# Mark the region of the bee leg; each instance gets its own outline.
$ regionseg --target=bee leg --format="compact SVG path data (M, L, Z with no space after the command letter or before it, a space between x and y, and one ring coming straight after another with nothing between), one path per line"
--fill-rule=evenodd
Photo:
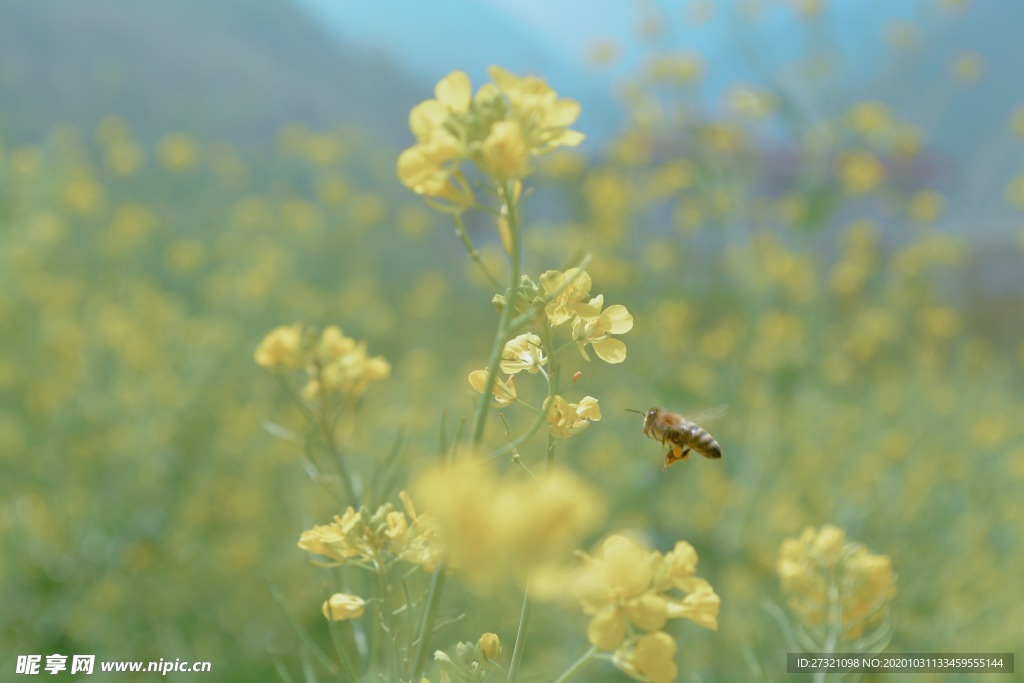
M670 465L678 461L686 460L690 453L690 448L684 448L674 444L666 454L665 459L665 463L663 471L667 470Z

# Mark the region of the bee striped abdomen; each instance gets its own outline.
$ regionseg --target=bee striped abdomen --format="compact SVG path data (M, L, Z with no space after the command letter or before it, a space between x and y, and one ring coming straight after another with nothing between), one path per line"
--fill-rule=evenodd
M710 459L718 459L722 457L722 450L717 441L705 430L694 424L690 423L677 430L669 433L669 439L675 444L684 448L689 448Z

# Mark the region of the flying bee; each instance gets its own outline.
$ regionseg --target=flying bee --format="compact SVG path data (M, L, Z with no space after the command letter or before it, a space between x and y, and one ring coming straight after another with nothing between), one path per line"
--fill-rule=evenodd
M644 415L643 432L648 437L669 445L669 449L665 456L665 471L673 463L686 459L692 450L709 459L718 459L722 457L722 450L718 442L705 430L696 423L717 418L726 411L728 405L721 405L688 417L659 407L653 407L645 412L630 410Z

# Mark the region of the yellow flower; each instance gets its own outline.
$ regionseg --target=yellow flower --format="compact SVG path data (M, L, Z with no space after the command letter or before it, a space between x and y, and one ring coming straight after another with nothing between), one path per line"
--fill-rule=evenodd
M188 171L197 164L200 151L197 142L190 136L180 133L164 136L158 147L158 154L160 161L167 169L177 172Z
M455 207L468 208L474 204L475 199L471 189L457 168L463 153L462 144L444 129L438 129L430 139L400 153L397 164L397 175L401 182L418 194L450 201Z
M481 148L483 167L488 174L499 181L517 180L527 175L530 171L529 150L520 122L513 120L495 122Z
M939 218L943 211L945 204L945 200L942 194L933 190L925 190L914 194L909 203L908 210L908 214L913 221L920 223L933 223Z
M623 305L613 305L603 310L603 295L598 295L586 305L577 306L578 316L573 325L573 337L581 353L586 360L590 360L585 347L590 344L597 356L606 362L614 364L623 362L626 357L626 347L623 342L610 336L614 334L624 334L633 328L633 318Z
M344 336L336 325L325 329L314 355L310 361L308 369L310 380L304 388L302 394L307 401L322 400L327 393L339 391L348 399L358 398L372 382L386 379L390 374L390 364L382 357L369 357L366 351L366 344Z
M656 631L639 637L628 645L618 649L615 653L612 661L615 666L635 680L656 683L670 683L678 677L678 668L674 660L677 644L671 636L662 631Z
M503 349L500 367L503 373L513 375L523 370L527 370L530 374L536 374L541 366L547 364L547 359L544 355L539 336L527 333L520 335L506 343ZM486 376L480 381L485 382Z
M300 324L289 326L280 326L271 331L260 343L254 353L255 362L262 367L273 369L294 370L301 366L303 361L302 336L302 328Z
M968 51L964 51L957 55L952 68L952 75L955 80L964 85L972 85L980 80L984 72L985 63L983 58L977 53Z
M387 528L385 533L390 540L392 550L396 556L409 563L419 565L424 571L433 572L441 558L442 551L437 522L433 516L427 513L418 514L408 493L402 490L399 495L405 510L405 515L400 512L391 512L386 517ZM406 514L412 522L411 526L406 522Z
M564 323L576 316L576 306L584 299L588 297L592 284L589 274L576 268L571 268L563 272L552 270L547 271L540 276L540 281L546 295L552 298L545 308L545 312L551 325L556 326Z
M339 563L343 563L349 559L366 554L366 549L360 532L362 524L362 518L351 505L341 517L335 515L333 523L326 525L315 525L312 529L302 532L297 546L302 549L315 554L334 559Z
M495 84L508 99L511 109L511 117L520 120L529 147L536 153L544 153L558 146L576 146L584 139L583 134L569 129L579 116L581 109L578 102L568 99L557 99L557 93L543 80L532 76L518 77L497 66L491 66L488 72Z
M321 363L327 364L351 353L356 350L357 344L355 340L344 335L339 327L332 325L324 329L321 334L321 338L317 348L317 353Z
M506 578L525 581L563 563L584 534L591 530L602 510L597 494L572 473L556 469L541 481L506 476L499 479L494 470L479 458L463 458L447 467L437 466L426 471L415 480L411 488L416 499L437 521L440 536L451 565L483 587Z
M615 535L605 540L598 555L594 557L584 555L585 563L576 586L576 593L585 614L592 617L587 629L588 640L598 649L610 650L622 647L629 622L646 631L658 631L670 618L687 618L706 628L717 629L717 618L720 601L708 582L693 575L697 559L692 547L680 541L671 553L648 552L626 537ZM682 600L667 593L675 588L689 592Z
M877 188L884 178L886 173L885 168L876 156L865 152L850 152L840 159L838 166L840 181L844 191L852 195L865 194Z
M477 650L479 658L491 661L497 661L501 655L502 650L500 640L497 634L487 632L480 637L477 643Z
M493 383L492 392L494 396L494 405L501 407L513 403L517 398L517 393L514 386L514 377L510 376L507 383L496 376ZM470 384L478 393L484 393L488 373L487 369L472 371L468 378Z
M891 110L885 104L875 101L865 101L856 104L849 109L847 116L851 128L859 134L865 137L876 137L891 130L894 122Z
M861 637L867 627L877 624L885 617L888 603L896 594L895 577L888 557L872 554L861 544L846 541L844 532L836 526L826 526L818 530L806 528L799 538L787 539L782 543L777 567L782 592L786 595L791 611L807 627L821 626L834 614L840 614L841 639L848 642Z
M423 101L410 111L409 120L410 129L420 142L427 142L442 128L450 116L467 113L472 100L471 83L469 78L464 72L454 71L440 80L435 87L436 99Z
M597 399L589 396L584 397L578 404L569 404L560 395L555 395L546 401L546 414L551 434L557 438L568 438L577 434L585 429L591 421L599 421L601 417Z
M331 621L343 621L357 618L364 613L365 605L365 601L356 595L337 593L330 596L328 600L323 603L322 610L324 617Z

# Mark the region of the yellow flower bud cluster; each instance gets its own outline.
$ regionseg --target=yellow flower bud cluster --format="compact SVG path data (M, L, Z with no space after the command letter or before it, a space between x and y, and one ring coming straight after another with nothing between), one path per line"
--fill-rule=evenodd
M720 599L707 581L695 575L698 557L693 547L684 541L677 542L673 550L664 554L644 548L625 536L613 535L605 540L595 556L585 555L575 592L586 614L591 617L587 630L588 641L599 650L614 650L613 663L634 679L664 683L675 680L678 670L674 660L676 644L673 638L662 630L670 618L686 618L703 627L716 631ZM682 591L686 596L671 594L675 590Z
M576 146L583 140L583 134L569 129L579 116L581 106L574 100L558 99L556 92L540 78L516 76L494 65L488 71L493 82L484 85L474 94L467 74L458 70L449 74L436 84L435 99L425 100L410 111L409 126L418 142L402 153L397 161L397 174L401 182L418 194L445 201L452 210L467 209L475 203L475 198L462 170L462 163L469 160L484 174L498 182L517 181L530 173L532 157L562 146Z
M550 576L603 515L603 508L595 491L571 472L555 469L544 480L499 478L493 468L478 458L464 458L446 467L434 467L421 474L412 485L411 490L420 504L436 518L440 535L450 563L481 586L508 578L524 581L543 575Z
M896 593L896 579L889 557L870 553L864 545L846 541L844 530L827 524L820 529L808 528L797 538L786 539L781 546L778 567L782 592L786 595L791 612L799 619L804 627L813 629L839 626L840 641L851 641L862 637L867 627L880 625L887 612L888 605Z
M358 398L372 382L384 379L390 375L390 364L381 356L371 357L367 354L365 341L358 341L344 335L338 326L329 326L322 331L319 340L313 341L311 335L305 334L302 325L280 326L271 331L260 343L254 354L255 362L262 367L279 372L288 372L306 366L308 380L302 391L303 398L310 402L321 401L335 393L339 393L348 399Z
M441 669L443 681L456 681L468 683L488 680L491 673L501 670L498 664L502 649L499 637L493 633L484 633L476 643L468 642L460 642L455 645L454 655L450 655L443 651L437 651L433 657Z
M430 514L417 514L409 495L404 491L399 494L405 511L398 511L390 504L381 505L373 514L365 507L357 511L350 505L342 516L336 516L329 525L317 525L302 533L298 545L303 550L331 559L337 564L349 562L369 566L381 561L401 560L419 566L426 571L434 571L442 552L439 541L436 522Z

